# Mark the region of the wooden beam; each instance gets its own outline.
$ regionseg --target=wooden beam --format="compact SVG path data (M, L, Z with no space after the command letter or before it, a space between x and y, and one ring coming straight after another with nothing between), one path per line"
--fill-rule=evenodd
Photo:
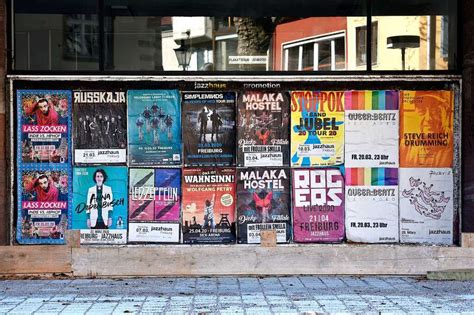
M67 246L39 245L41 246L0 246L0 274L7 274L11 275L18 274L37 274L60 273L72 273L71 258L71 248Z

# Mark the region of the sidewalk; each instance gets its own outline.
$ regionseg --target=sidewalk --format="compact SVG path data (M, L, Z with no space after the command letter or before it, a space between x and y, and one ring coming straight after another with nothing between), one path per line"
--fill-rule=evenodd
M54 280L0 280L0 313L43 314L89 314L158 313L181 314L187 313L244 314L294 314L307 312L344 313L354 312L361 313L373 312L392 313L400 312L421 313L459 313L474 314L474 281L433 281L404 277L311 277L259 277L177 278L99 279Z

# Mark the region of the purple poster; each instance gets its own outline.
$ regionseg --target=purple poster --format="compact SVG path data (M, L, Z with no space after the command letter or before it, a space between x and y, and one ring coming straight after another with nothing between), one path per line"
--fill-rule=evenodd
M295 242L339 242L343 240L344 236L344 179L339 169L294 169L292 174L293 198L293 229Z

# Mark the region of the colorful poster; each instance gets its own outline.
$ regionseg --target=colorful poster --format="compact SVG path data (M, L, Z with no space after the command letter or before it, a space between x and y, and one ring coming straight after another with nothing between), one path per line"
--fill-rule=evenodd
M398 181L398 168L348 168L346 171L346 195L345 199L346 205L346 236L348 241L362 243L391 243L398 242L399 238Z
M69 169L63 169L53 166L44 169L37 167L25 167L20 171L20 175L18 183L18 206L17 241L21 244L65 244L65 232L68 228L70 216L70 206L69 193L71 185L69 173Z
M71 92L63 90L17 90L17 107L18 123L17 142L18 162L25 163L70 163L70 131L71 123L70 119L71 115Z
M235 92L187 92L182 93L183 121L183 132L184 160L185 166L235 166Z
M289 94L280 92L247 91L238 95L238 114L237 143L237 165L246 167L259 166L289 166Z
M289 177L290 173L289 169L281 168L248 168L244 169L238 169L237 178L237 199L238 243L242 243L257 244L261 242L260 233L263 230L276 230L277 243L284 243L289 242L291 235L290 202L290 184Z
M134 242L179 242L179 231L181 188L181 173L180 169L130 169L129 184L129 241Z
M181 165L181 114L179 94L178 90L129 90L127 95L128 103L128 132L129 154L129 164L132 166L161 165Z
M296 91L291 93L291 166L298 167L323 166L339 165L344 163L344 92L340 91Z
M193 169L183 169L182 209L183 217L183 243L219 243L234 243L236 239L235 226L235 169L227 168L197 168Z
M296 242L341 242L344 238L344 201L345 197L344 186L344 179L339 169L292 169L292 178L293 196L292 200L293 216L293 240Z
M445 168L400 168L400 237L402 243L423 243L453 245L453 227L454 223L453 198L453 174L451 169Z
M352 168L365 167L369 168L374 167L398 167L399 163L399 113L398 108L399 104L397 91L347 91L345 94L345 167Z
M126 96L124 91L73 91L74 142L74 162L80 164L94 164L98 163L119 164L126 164L126 153L127 141L126 132L127 128L126 123Z
M436 167L441 168L446 167L450 168L453 164L453 133L454 97L452 91L400 91L400 167L416 167L423 168Z
M127 240L127 196L127 168L119 166L99 166L97 167L75 167L73 171L73 202L72 229L79 229L81 243L88 244L124 244Z

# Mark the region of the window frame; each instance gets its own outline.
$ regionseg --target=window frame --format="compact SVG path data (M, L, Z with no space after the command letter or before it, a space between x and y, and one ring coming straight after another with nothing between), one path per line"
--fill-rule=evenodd
M335 40L340 38L344 38L345 50L345 54L344 58L346 59L346 48L347 46L346 41L347 35L345 30L320 35L301 39L282 43L281 51L283 71L288 72L288 49L290 48L299 47L298 62L298 67L297 71L306 72L303 68L303 47L304 45L313 43L313 72L319 72L325 70L318 70L319 66L319 43L329 41L330 45L331 72L341 71L345 71L345 69L336 70L335 45Z

